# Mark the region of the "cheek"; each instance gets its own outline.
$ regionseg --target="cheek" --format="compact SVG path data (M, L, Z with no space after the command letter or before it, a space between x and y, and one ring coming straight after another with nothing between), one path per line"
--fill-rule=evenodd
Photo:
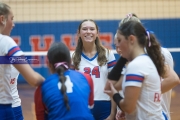
M95 31L91 33L95 36L93 37L95 37L99 36L98 35L97 31Z
M12 22L11 21L7 21L6 26L7 27L9 28L12 27Z
M10 21L11 28L13 25L13 21Z
M120 42L119 46L120 50L125 51L123 50L127 49L127 46L125 42Z
M83 31L80 31L78 35L80 36L78 37L83 37L84 34Z

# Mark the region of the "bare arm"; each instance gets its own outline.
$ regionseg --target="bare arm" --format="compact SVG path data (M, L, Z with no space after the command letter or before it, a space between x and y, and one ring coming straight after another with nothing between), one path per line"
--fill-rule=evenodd
M118 82L114 85L115 89L119 91L122 90L122 82L124 75L122 74Z
M127 113L131 113L135 110L137 101L139 97L141 89L140 87L131 86L127 86L125 89L124 99L122 99L119 103L119 104L121 107L122 111ZM103 91L111 97L113 97L114 94L119 92L116 90L111 82L109 82L110 86L110 90L104 90L106 91Z
M120 79L117 81L112 80L108 80L106 83L105 90L110 90L111 89L110 86L109 82L110 82L114 85L115 89L119 91L120 90L122 90L122 80L124 75L121 75ZM117 106L113 99L112 98L111 96L111 113L108 117L108 118L105 119L108 120L114 119L117 112Z
M117 106L113 99L111 98L110 97L111 101L111 111L110 115L104 120L110 120L115 119L115 117L117 110ZM108 79L105 86L104 90L110 90L111 89L109 83L110 81L114 86L117 82L118 81L110 80Z
M164 93L168 91L173 88L179 84L180 84L180 80L178 76L174 70L170 67L167 65L166 66L166 77L162 79L164 79L161 83L161 89L162 93Z
M125 112L130 114L131 113L135 110L138 98L139 98L141 88L139 87L132 86L128 86L125 88L125 92L124 97L125 95L124 99L121 100L119 104L120 104L122 110Z
M122 73L118 81L116 81L108 79L105 86L104 90L110 90L111 89L110 86L109 82L110 82L114 85L115 89L119 91L122 90L122 82L124 75Z
M39 86L44 80L44 78L39 74L32 69L29 64L13 64L13 65L22 75L28 83L32 86Z

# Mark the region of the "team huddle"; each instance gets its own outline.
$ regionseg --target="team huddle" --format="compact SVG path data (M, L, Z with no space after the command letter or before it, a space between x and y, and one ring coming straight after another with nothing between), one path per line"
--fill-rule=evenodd
M170 113L171 93L172 89L180 83L179 77L178 76L173 69L174 65L172 55L167 49L162 47L153 33L145 29L140 20L136 15L130 13L124 18L120 22L116 33L114 37L114 43L116 47L116 51L120 55L120 59L117 62L112 51L103 46L99 37L99 32L98 25L92 19L84 19L79 25L77 34L78 40L76 48L71 57L68 47L63 42L53 43L49 49L47 55L47 64L48 68L51 73L49 77L45 78L33 70L29 64L0 64L0 116L1 120L24 120L21 107L21 101L18 94L17 85L17 80L19 72L31 86L37 86L34 96L36 119L39 120L171 120ZM14 16L10 6L4 3L0 3L0 56L24 56L23 52L10 36L11 31L14 26L13 19Z

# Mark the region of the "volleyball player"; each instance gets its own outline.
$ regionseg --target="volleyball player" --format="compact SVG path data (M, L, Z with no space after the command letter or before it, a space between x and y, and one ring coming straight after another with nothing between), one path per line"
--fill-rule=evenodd
M12 64L3 64L1 60L0 69L0 112L1 112L0 116L1 120L16 120L16 117L20 119L24 119L22 117L22 113L21 108L16 109L19 111L15 116L12 107L12 106L15 107L20 106L20 101L17 90L17 82L18 72L15 70L17 69L20 72L28 83L33 86L36 86L42 83L44 79L42 76L35 72L34 71L28 64L14 64L13 65L16 69L13 68L12 65ZM13 16L13 13L11 9L8 5L5 4L0 2L0 56L3 57L7 56L10 57L16 56L20 56L24 55L23 53L14 41L13 39L8 36L5 36L10 34L13 24L12 20ZM3 34L7 34L6 35L1 35Z
M111 114L111 101L108 95L107 95L103 92L104 90L105 85L107 81L107 76L108 74L116 63L116 60L113 53L106 48L102 45L98 36L99 32L97 24L92 20L90 19L86 19L88 20L83 20L80 24L78 28L78 43L74 53L72 57L73 64L76 70L78 70L81 72L85 73L90 74L93 80L94 84L94 100L95 104L93 110L92 108L92 113L95 119L98 120L103 120L107 118L108 116L108 119L114 119L115 115Z
M19 74L19 73L13 65L11 65L11 75L10 75L14 80L14 84L12 84L11 89L12 93L13 101L12 105L14 113L16 120L23 120L23 117L21 105L21 98L20 100L17 88L17 82ZM14 16L12 12L10 12L7 16L7 22L5 27L2 32L3 36L4 35L10 36L11 31L15 25L13 21Z
M125 77L123 78L122 89L124 93L124 98L121 97L119 93L118 94L111 82L110 84L111 90L104 91L111 96L113 96L114 100L121 110L125 112L126 116L126 119L131 120L137 119L139 120L150 119L154 119L165 120L165 116L163 115L163 111L161 105L160 99L161 91L161 85L160 76L165 77L165 68L164 59L161 53L161 49L160 45L156 39L154 35L147 33L145 29L139 22L135 21L129 21L122 24L118 29L117 33L117 37L119 41L119 47L121 51L121 55L129 61L132 61L128 65L125 72ZM144 49L145 47L147 51L147 55Z
M171 53L165 48L161 47L161 52L165 58L166 70L166 78L162 79L163 80L161 84L162 84L161 90L163 94L162 95L162 106L166 115L167 115L168 119L170 120L170 108L171 98L171 94L172 88L179 84L180 83L178 75L177 75L173 69L173 59ZM124 23L131 20L141 22L137 16L138 15L136 15L132 13L128 14L125 18L123 18L119 24L119 26ZM118 73L114 72L115 73L110 72L109 79L119 80L117 78L113 78L113 75ZM117 82L120 84L115 84L115 86L116 88L121 89L117 87L121 86L120 85L121 81ZM113 68L114 70L114 68L120 66L117 64L122 64L122 62L118 61L116 66ZM116 39L116 44L118 44L118 42ZM117 47L118 49L118 46Z
M94 120L94 119L91 113L89 108L93 107L93 103L94 103L93 99L94 95L93 88L93 82L90 76L90 75L85 74L72 70L68 69L71 63L70 53L67 47L64 43L60 42L58 43L54 43L50 48L48 51L47 55L48 61L48 67L52 74L45 80L43 84L39 87L38 88L35 93L35 106L36 116L37 120L46 120L44 119L53 120Z

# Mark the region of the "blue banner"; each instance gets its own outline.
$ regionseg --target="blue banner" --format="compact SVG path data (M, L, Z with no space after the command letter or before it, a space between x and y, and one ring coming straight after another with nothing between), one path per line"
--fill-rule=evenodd
M40 60L35 58L34 56L0 56L0 64L42 64Z

